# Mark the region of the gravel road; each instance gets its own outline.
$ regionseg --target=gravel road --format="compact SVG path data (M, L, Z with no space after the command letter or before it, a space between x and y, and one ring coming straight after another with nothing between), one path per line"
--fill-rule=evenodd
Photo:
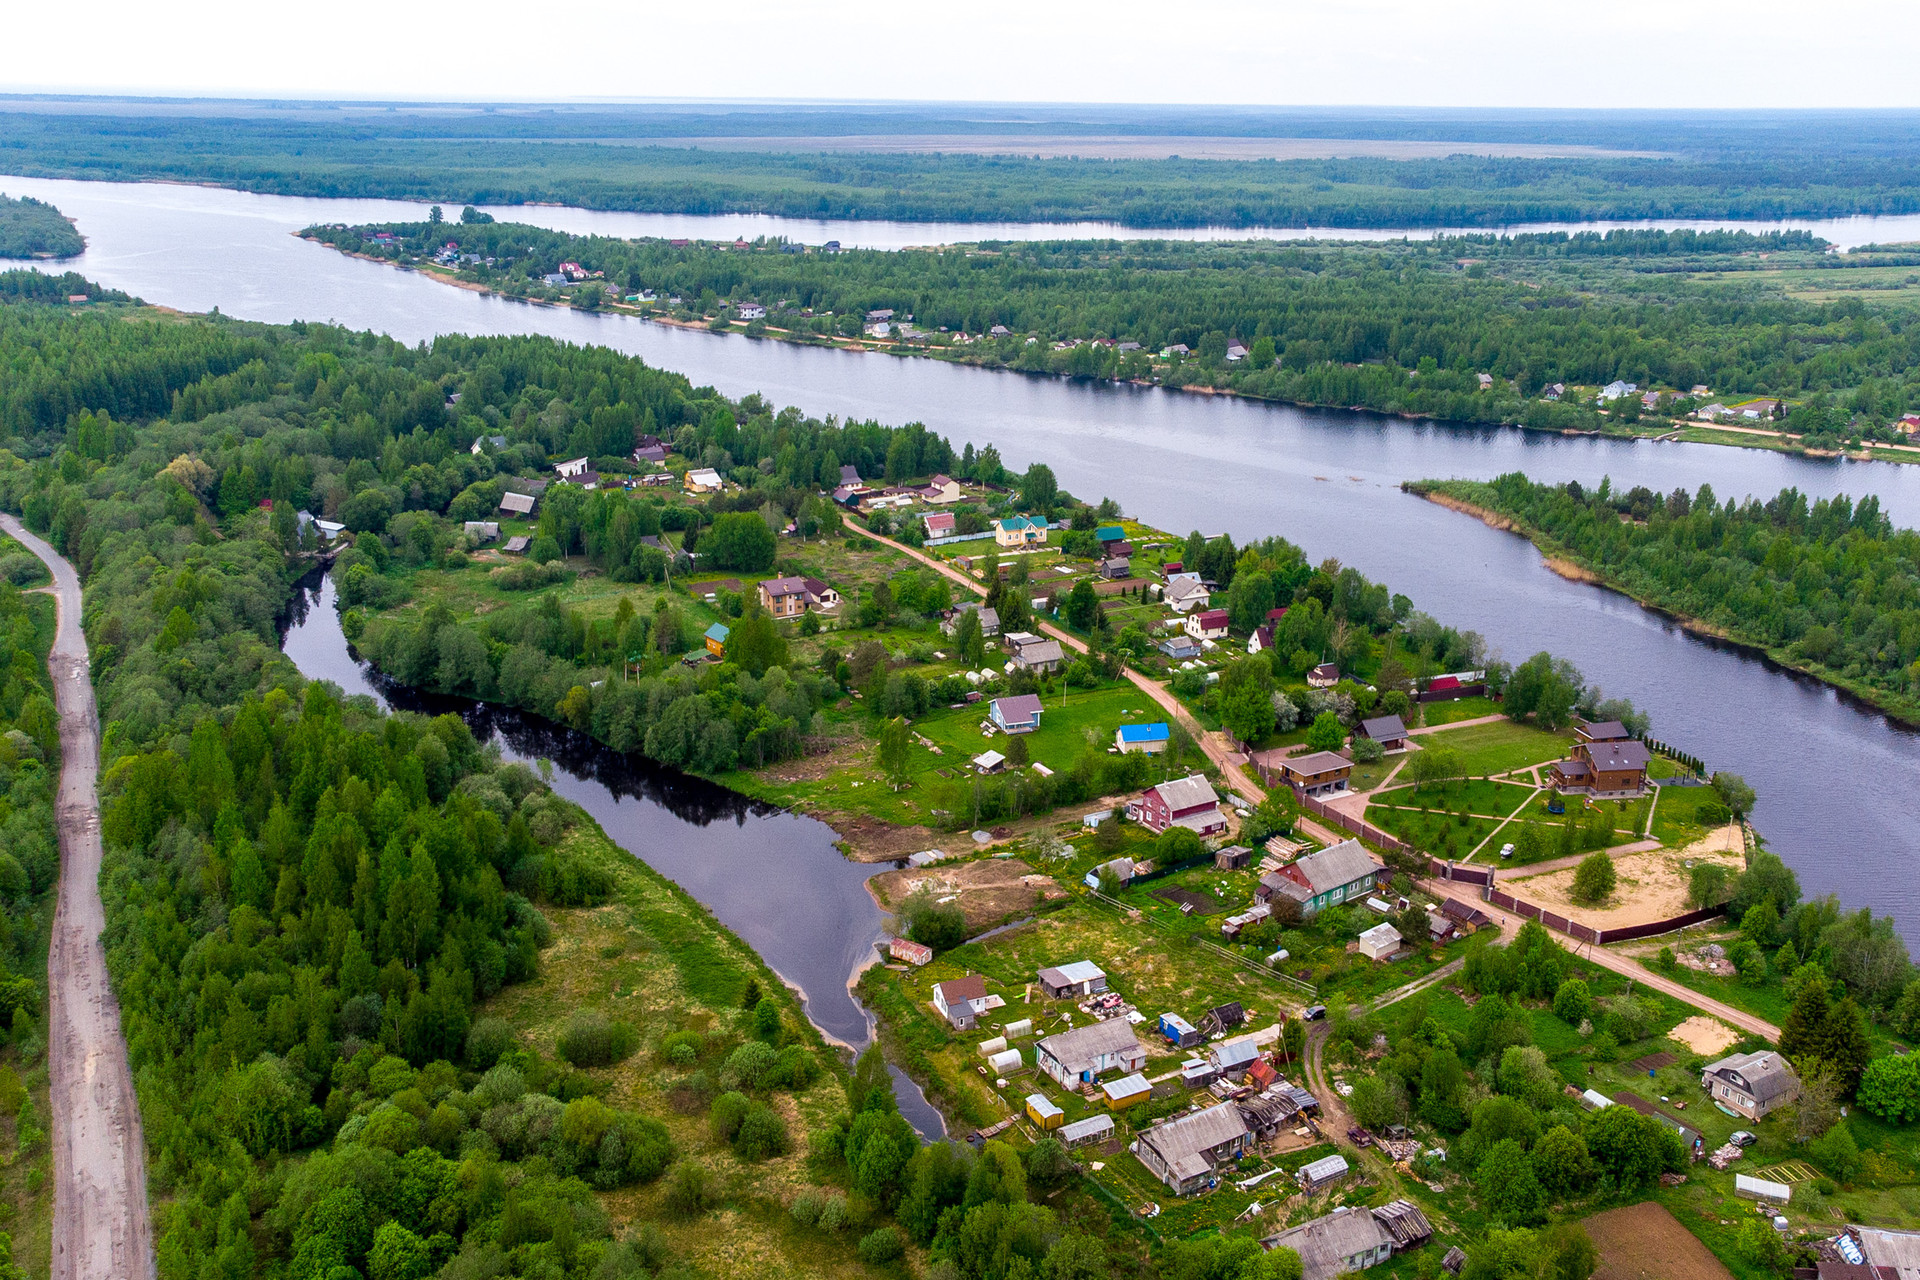
M73 568L46 543L24 529L14 517L0 513L0 527L45 562L53 574L59 622L49 661L60 719L63 765L57 802L62 867L49 961L49 1042L55 1191L51 1272L53 1280L148 1280L156 1271L145 1174L143 1136L116 999L110 987L101 936L105 918L98 886L102 855L96 782L99 756L99 729L85 636L81 628L81 585Z

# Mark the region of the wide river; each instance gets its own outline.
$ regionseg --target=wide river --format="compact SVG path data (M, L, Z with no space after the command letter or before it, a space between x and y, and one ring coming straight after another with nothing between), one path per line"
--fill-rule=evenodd
M1540 479L1648 485L1658 491L1710 483L1719 496L1770 495L1791 484L1812 496L1875 493L1900 525L1920 525L1920 466L1804 459L1726 447L1566 438L1506 429L1470 429L976 369L924 360L799 347L492 299L306 243L290 234L311 223L416 215L411 206L244 195L212 189L0 179L3 189L51 200L77 219L91 246L72 269L156 303L267 321L332 320L418 342L446 332L538 333L621 349L734 395L756 392L814 413L924 424L960 443L995 444L1010 467L1045 460L1076 495L1115 498L1133 515L1162 527L1254 538L1276 533L1387 582L1444 622L1478 631L1510 661L1544 649L1574 661L1589 679L1651 712L1656 735L1750 781L1761 795L1754 821L1812 894L1838 893L1844 904L1892 914L1911 945L1920 946L1920 833L1911 798L1920 776L1920 737L1812 682L1775 671L1760 660L1697 640L1618 595L1553 576L1527 542L1397 491L1405 478L1490 476L1521 469ZM1886 219L1871 239L1899 237Z

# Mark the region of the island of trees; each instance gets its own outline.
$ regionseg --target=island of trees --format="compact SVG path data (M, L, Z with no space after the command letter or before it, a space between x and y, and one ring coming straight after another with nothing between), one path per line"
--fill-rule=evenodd
M28 197L13 199L0 192L0 258L65 258L81 254L86 243L75 228L53 205Z

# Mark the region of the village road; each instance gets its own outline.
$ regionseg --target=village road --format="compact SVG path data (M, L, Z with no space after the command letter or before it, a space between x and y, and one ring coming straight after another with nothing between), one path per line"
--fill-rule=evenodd
M81 617L81 585L71 564L12 517L0 512L0 527L46 563L53 575L58 622L49 662L60 719L62 767L57 804L61 869L49 959L49 1031L54 1189L52 1280L148 1280L155 1268L144 1163L143 1135L117 1003L110 986L102 941L104 912L98 886L102 852L96 783L99 757L98 720Z

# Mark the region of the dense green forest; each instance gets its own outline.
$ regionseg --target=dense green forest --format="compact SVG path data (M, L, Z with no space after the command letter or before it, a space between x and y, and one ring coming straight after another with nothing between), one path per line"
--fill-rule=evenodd
M401 261L434 256L449 242L480 260L458 265L462 276L505 292L599 306L603 288L681 298L680 316L720 315L732 304L754 300L769 309L765 323L802 336L859 335L867 311L890 308L928 332L913 348L953 359L1082 377L1157 377L1167 385L1212 385L1267 398L1472 421L1593 430L1610 423L1588 405L1545 398L1553 384L1602 385L1615 379L1680 389L1667 414L1693 407L1688 389L1706 383L1717 397L1844 389L1839 407L1871 434L1920 401L1920 333L1909 310L1850 299L1820 304L1788 298L1755 271L1786 259L1835 273L1901 254L1832 256L1807 235L1630 231L1457 238L1415 243L1299 244L1080 241L967 246L937 251L790 253L763 241L751 250L567 235L513 223L308 228L307 234L340 248ZM561 291L540 282L567 260L606 277ZM1191 350L1168 366L1152 357L1177 343ZM1250 348L1245 360L1226 360L1230 340Z
M1663 159L1521 159L1462 156L1425 160L1357 159L1273 161L1044 159L1021 156L804 153L688 149L687 139L636 140L628 126L496 114L424 121L416 112L342 120L0 112L0 171L37 177L208 182L257 192L509 204L543 201L603 209L691 213L761 212L798 217L925 221L1102 220L1133 226L1504 226L1522 222L1634 218L1771 218L1909 212L1920 207L1920 165L1911 149L1872 150L1746 141L1766 151L1764 165L1747 154L1702 153Z
M1844 495L1813 501L1791 488L1767 500L1719 500L1709 486L1662 495L1643 487L1617 491L1605 480L1596 488L1543 485L1514 472L1490 482L1426 482L1415 490L1444 494L1512 519L1537 542L1599 573L1605 581L1645 603L1699 621L1715 633L1765 650L1780 661L1811 672L1909 720L1920 720L1920 534L1894 527L1871 494L1855 502Z
M0 352L29 385L4 411L11 453L0 454L0 505L19 510L82 571L103 734L106 941L146 1124L161 1276L313 1280L526 1277L608 1280L702 1273L649 1222L689 1224L688 1252L714 1236L708 1210L737 1201L747 1212L727 1240L779 1240L792 1189L742 1181L797 1146L783 1092L806 1098L805 1181L790 1217L839 1265L894 1260L910 1239L951 1260L960 1280L993 1280L1011 1255L1087 1280L1107 1274L1104 1211L1092 1236L1027 1195L1052 1189L1067 1167L1056 1144L1028 1163L993 1143L981 1157L943 1145L923 1150L895 1106L877 1050L845 1082L817 1088L827 1056L770 970L602 838L531 769L482 748L457 716L390 715L302 678L278 651L275 626L309 557L296 505L351 520L361 562L432 555L448 510L510 466L575 441L629 447L643 423L730 468L727 445L757 459L775 432L792 437L772 452L810 485L842 455L878 472L946 446L921 432L777 419L755 400L734 404L619 354L538 340L444 339L429 349L320 326L277 327L159 317L118 304L81 311L27 301L0 306ZM527 1008L519 992L547 981L542 952L568 908L629 904L651 932L597 952L610 965L644 935L685 987L673 1010L637 1025L574 1008L548 1053L489 1008ZM0 871L14 922L52 868L44 738L53 732L42 664L16 652L2 697L19 700L19 728L0 737L12 790ZM36 1054L38 984L25 976L0 988L24 1008L7 1030ZM8 963L33 974L33 931L10 923ZM524 442L476 457L466 445L486 428L512 429ZM652 1066L611 1093L607 1069L645 1048ZM26 1146L37 1140L32 1108L2 1095ZM86 367L73 401L48 398L62 371ZM626 1229L617 1230L607 1196L625 1196Z
M20 258L41 257L62 258L75 256L84 250L85 243L77 231L54 206L29 197L13 199L0 192L0 258Z

